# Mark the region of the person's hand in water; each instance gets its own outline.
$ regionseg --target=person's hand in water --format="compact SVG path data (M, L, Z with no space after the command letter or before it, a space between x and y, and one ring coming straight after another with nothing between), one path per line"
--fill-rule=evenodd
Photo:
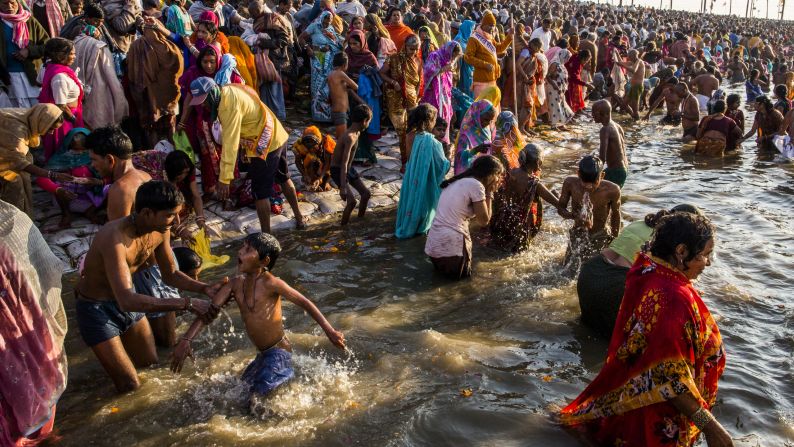
M190 340L183 337L176 346L175 346L171 356L171 371L175 373L180 373L184 364L184 360L188 357L193 358L192 346Z
M333 345L341 349L346 349L344 333L331 328L329 331L326 331L326 335Z

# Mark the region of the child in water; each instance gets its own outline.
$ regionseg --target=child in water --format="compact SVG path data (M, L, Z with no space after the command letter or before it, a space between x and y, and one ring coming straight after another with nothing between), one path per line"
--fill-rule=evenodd
M264 232L248 235L238 253L238 275L225 284L212 300L215 305L224 307L232 298L236 301L249 338L259 352L243 373L242 379L248 383L254 396L264 396L292 378L294 374L291 363L292 349L283 327L281 304L282 297L303 308L322 328L331 342L340 349L345 349L344 335L333 328L320 311L312 302L271 272L281 250L280 243L271 235ZM185 358L192 355L191 342L205 325L200 319L196 319L174 349L171 370L180 373Z

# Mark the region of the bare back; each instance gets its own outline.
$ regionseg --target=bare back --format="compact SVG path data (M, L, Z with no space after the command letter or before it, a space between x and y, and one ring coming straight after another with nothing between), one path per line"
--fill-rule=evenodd
M145 172L137 169L130 169L118 179L115 180L108 190L107 207L108 220L115 220L130 215L134 207L134 200L136 192L141 185L151 180L151 176Z
M327 82L329 86L331 107L333 112L347 112L349 109L348 93L347 92L348 87L352 81L342 70L335 69L328 76Z
M601 147L599 155L605 162L607 167L611 169L621 168L628 168L628 163L625 151L625 141L624 132L621 126L613 121L607 125L602 127L600 131Z

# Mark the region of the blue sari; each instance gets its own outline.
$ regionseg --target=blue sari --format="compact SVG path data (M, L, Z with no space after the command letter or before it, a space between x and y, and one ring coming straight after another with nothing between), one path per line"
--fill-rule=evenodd
M330 92L327 83L328 74L332 71L332 64L334 56L342 50L343 39L338 35L330 24L326 29L322 25L325 18L333 14L326 10L304 31L310 35L314 49L311 61L311 111L313 120L319 122L331 122ZM329 51L317 51L323 47L328 47Z
M434 218L441 191L440 185L450 167L450 161L445 157L441 143L434 138L430 133L420 132L415 137L410 156L403 179L402 188L398 206L395 235L400 239L406 239L421 234L427 234Z
M473 96L472 90L474 67L465 62L464 58L460 58L460 76L457 88L467 95L471 97ZM476 22L469 20L464 20L461 25L458 33L454 40L460 44L463 54L465 54L469 38L471 37L476 26Z

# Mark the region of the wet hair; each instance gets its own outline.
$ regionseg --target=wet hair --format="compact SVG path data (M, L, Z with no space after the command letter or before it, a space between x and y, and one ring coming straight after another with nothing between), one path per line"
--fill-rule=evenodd
M788 89L786 85L782 84L780 84L774 87L774 94L779 98L786 99L788 93Z
M83 13L86 18L99 19L105 19L104 11L101 6L93 2L89 2L84 4L83 9Z
M202 266L203 262L202 258L198 254L197 252L187 247L174 247L173 250L174 256L178 266L179 271L183 272L189 272L198 269Z
M149 209L155 212L172 210L185 203L183 195L176 186L165 181L157 180L150 180L139 187L135 196L135 212L140 213L145 209Z
M269 257L269 263L266 267L267 270L271 270L274 266L281 252L281 248L277 239L273 236L267 233L260 232L258 233L250 234L244 239L244 243L253 248L257 252L260 262Z
M443 181L440 185L442 189L463 178L472 177L478 179L485 179L490 176L500 174L504 172L504 167L498 159L490 155L484 155L476 158L468 169L461 173Z
M586 49L583 49L579 51L578 55L580 60L582 60L587 59L591 57L591 55L590 51Z
M519 152L519 164L522 170L527 170L531 167L533 171L538 169L542 158L542 153L539 147L533 143L529 143Z
M348 56L343 52L338 52L333 58L332 65L333 63L333 68L339 68L345 66L348 62Z
M438 115L438 111L432 104L422 103L410 111L407 120L407 132L419 132L425 130L431 130L430 123L434 121Z
M86 138L86 148L100 156L105 156L110 155L123 160L127 160L131 158L133 151L133 145L131 140L123 130L117 126L112 125L96 129Z
M739 104L741 100L741 96L738 94L729 94L726 101L727 105L738 104Z
M647 214L644 219L646 225L651 228L655 228L663 217L679 212L699 215L703 215L702 211L694 205L688 204L679 204L669 210L661 210L656 213Z
M57 37L53 37L46 41L44 47L45 57L56 63L64 63L68 57L70 53L74 48L74 42L65 38Z
M774 108L774 106L770 99L765 95L760 95L755 98L755 102L757 103L761 103L764 107L767 113L772 111Z
M676 257L676 249L679 244L684 244L688 252L686 258L682 260L685 268L688 262L704 250L709 241L714 238L715 228L709 219L702 215L681 212L677 212L662 218L654 228L653 234L649 246L649 250L651 254L672 263Z
M367 120L372 118L372 110L365 104L359 104L353 108L350 114L350 118L352 123L362 123Z
M711 109L711 113L724 113L727 107L726 101L722 100L717 100L712 104Z
M586 155L580 160L578 164L579 178L586 183L595 183L600 178L603 168L603 163L598 156L591 155Z

